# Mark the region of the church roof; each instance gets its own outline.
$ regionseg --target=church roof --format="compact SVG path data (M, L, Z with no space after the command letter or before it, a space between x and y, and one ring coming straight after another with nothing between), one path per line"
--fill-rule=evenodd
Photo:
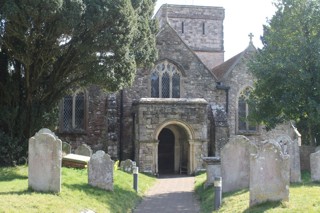
M218 80L220 80L230 72L233 70L233 69L240 61L247 52L255 52L256 50L256 49L251 41L250 41L249 45L245 50L234 56L228 60L221 64L215 67L211 70Z
M244 52L242 52L238 54L221 64L212 69L213 74L217 77L218 80L220 80L228 71L233 69L233 67L237 64L241 57L243 53Z

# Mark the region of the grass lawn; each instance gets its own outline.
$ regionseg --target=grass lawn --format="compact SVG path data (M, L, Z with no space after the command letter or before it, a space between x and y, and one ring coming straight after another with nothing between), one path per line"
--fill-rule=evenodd
M299 213L304 212L313 213L320 212L320 183L315 183L311 182L309 173L303 173L302 178L302 183L296 184L291 184L290 188L289 197L289 202L270 202L249 208L249 192L247 189L229 193L224 193L222 197L223 197L222 205L218 212L229 212L227 213L244 212L256 213L267 212L285 212L289 213L295 212ZM196 176L196 193L199 195L201 204L201 212L204 213L213 212L214 198L214 192L213 187L209 187L206 189L204 189L203 185L206 179L206 174L204 173Z
M144 192L155 182L155 178L139 173L139 179L138 194L133 189L133 179L132 175L118 170L114 171L114 191L112 192L103 190L89 186L87 178L87 169L82 169L62 168L62 184L60 194L48 193L41 193L32 191L28 189L28 177L27 173L28 168L24 166L0 168L0 212L60 212L65 212L70 213L75 212L79 213L83 210L88 209L98 212L104 212L120 213L131 212L131 210L141 199Z

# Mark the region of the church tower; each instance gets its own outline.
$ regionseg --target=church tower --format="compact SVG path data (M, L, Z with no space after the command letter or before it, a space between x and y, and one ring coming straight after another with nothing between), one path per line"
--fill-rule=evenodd
M224 62L224 51L223 28L223 22L225 15L224 8L220 7L199 6L175 5L166 4L161 6L155 16L159 20L160 29L167 21L174 30L175 30L181 38L197 55L208 68L211 69Z

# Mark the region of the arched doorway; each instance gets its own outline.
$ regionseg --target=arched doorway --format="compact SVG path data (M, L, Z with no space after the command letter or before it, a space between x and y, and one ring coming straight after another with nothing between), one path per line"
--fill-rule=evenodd
M174 164L175 142L175 138L174 134L170 129L166 128L165 128L163 129L162 129L158 137L159 142L158 149L158 168L159 174L163 174L174 173Z

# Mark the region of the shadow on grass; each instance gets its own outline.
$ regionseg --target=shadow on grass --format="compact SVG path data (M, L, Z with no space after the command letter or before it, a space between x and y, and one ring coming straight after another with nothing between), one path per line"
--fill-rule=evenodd
M30 194L34 191L27 189L26 190L14 191L12 191L0 192L0 196L3 195L21 195Z
M242 189L234 191L231 192L227 192L223 193L223 198L225 198L238 195L244 194L248 192L250 190L248 189Z
M18 173L17 169L13 169L10 167L3 167L5 168L0 168L0 181L11 181L17 179L28 179L28 176L27 175L23 175Z
M114 185L114 189L113 191L109 191L105 190L95 187L91 186L88 184L68 184L66 183L62 185L72 190L76 190L84 192L87 196L92 198L102 203L107 203L110 208L111 213L112 212L129 212L129 209L130 211L132 207L134 207L137 202L143 198L140 196L135 192L130 190L126 190L116 185Z
M284 207L285 209L285 205L281 202L279 201L273 202L269 201L267 202L250 207L243 211L245 213L259 213L264 212L271 209Z
M52 192L47 192L41 191L37 191L31 188L28 188L23 190L17 191L12 191L0 192L0 195L26 195L35 193L40 194L49 194L56 195L60 193Z

